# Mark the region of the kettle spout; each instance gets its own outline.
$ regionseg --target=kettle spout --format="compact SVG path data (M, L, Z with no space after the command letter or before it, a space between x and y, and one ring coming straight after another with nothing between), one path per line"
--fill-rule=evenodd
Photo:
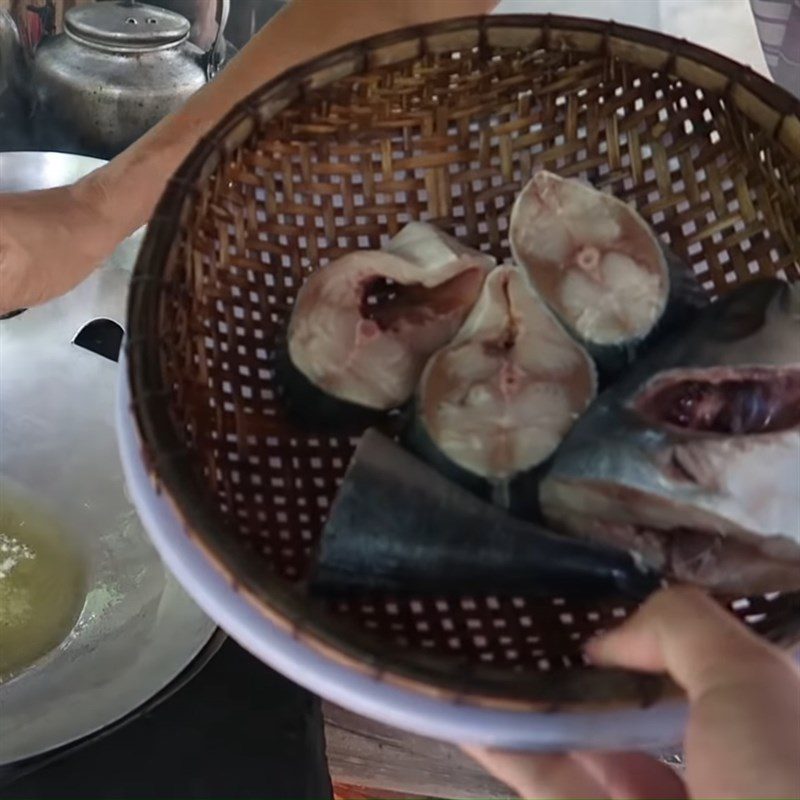
M0 8L0 87L6 84L14 89L19 93L27 96L28 92L30 72L30 57L21 40L18 29L10 13Z

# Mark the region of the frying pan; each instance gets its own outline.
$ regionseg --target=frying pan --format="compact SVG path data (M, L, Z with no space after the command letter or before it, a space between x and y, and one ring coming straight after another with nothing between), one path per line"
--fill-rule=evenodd
M165 570L142 528L125 490L113 427L117 365L115 360L131 269L142 235L141 231L125 241L102 267L69 294L0 322L0 503L19 492L40 504L80 556L85 569L87 594L79 617L69 636L55 649L0 687L0 766L15 763L83 738L132 712L171 683L206 645L216 628ZM66 153L0 153L0 191L38 189L71 183L104 162Z

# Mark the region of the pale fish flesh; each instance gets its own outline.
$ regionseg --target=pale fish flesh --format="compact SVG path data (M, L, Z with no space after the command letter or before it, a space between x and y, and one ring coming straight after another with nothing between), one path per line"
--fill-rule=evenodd
M560 323L532 291L524 274L515 266L503 265L490 272L476 305L453 340L430 358L422 375L416 397L417 424L431 444L459 468L501 487L515 477L544 462L555 450L571 426L593 399L596 389L595 367L585 350L564 330Z
M311 415L321 411L314 388L342 402L373 410L387 410L402 405L411 396L428 357L455 334L478 297L487 272L496 264L493 258L466 247L429 224L411 222L381 251L360 251L345 256L311 274L298 293L288 329L287 346L291 369L298 373L289 376Z
M516 261L525 268L536 291L597 360L602 372L617 372L633 360L637 347L653 333L669 307L671 320L687 306L693 309L705 301L691 271L673 255L666 252L648 225L630 205L579 180L563 178L541 169L536 172L517 198L511 214L510 243Z
M774 279L747 283L701 313L686 334L663 344L616 386L602 394L567 437L541 487L540 500L547 519L561 529L636 550L652 566L679 580L699 584L724 593L754 593L800 589L800 288Z

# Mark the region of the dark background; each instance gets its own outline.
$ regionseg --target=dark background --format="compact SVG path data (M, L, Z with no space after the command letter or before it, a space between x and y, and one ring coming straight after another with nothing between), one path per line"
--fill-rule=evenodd
M146 713L136 715L118 730L97 737L50 760L44 758L10 768L0 768L0 799L43 800L54 798L89 800L164 798L280 798L319 800L333 796L326 763L322 716L318 699L268 668L229 639L186 684Z

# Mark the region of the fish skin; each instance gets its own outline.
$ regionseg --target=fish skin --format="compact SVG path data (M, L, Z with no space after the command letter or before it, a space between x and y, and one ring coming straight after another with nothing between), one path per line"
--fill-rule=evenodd
M454 484L373 428L363 435L330 511L310 581L311 592L328 596L379 591L415 595L441 595L477 592L504 595L606 596L621 593L640 600L661 585L660 574L645 568L624 550L565 537L510 516Z
M311 386L345 403L379 411L399 407L411 396L427 357L456 333L478 295L486 274L496 263L492 257L468 248L429 224L416 222L403 229L382 251L359 251L345 256L310 275L298 293L288 328L286 348L289 362ZM388 291L388 300L373 307L365 302L369 287L382 280L391 280L397 289ZM319 398L301 381L296 381L302 394L310 396L310 407Z
M547 520L559 529L639 549L648 563L680 579L725 592L756 592L800 589L800 425L794 422L784 429L741 435L685 429L642 415L639 402L656 385L687 379L715 382L751 375L786 376L800 371L800 287L770 278L745 284L700 313L690 330L662 344L615 385L600 396L566 438L540 488L540 504ZM707 537L705 551L697 531Z

